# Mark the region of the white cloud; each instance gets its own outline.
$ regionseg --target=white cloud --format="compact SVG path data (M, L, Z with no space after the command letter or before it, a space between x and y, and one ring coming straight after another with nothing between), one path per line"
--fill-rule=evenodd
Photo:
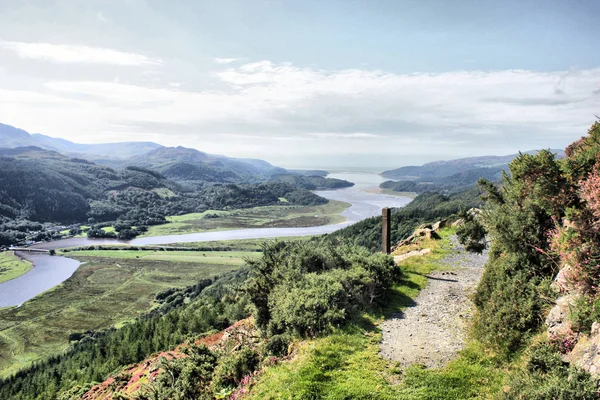
M229 64L234 62L238 60L237 58L222 58L216 57L218 58L214 58L213 61L218 64Z
M101 11L97 13L96 16L98 20L99 21L103 23L109 22L108 21L104 15Z
M325 138L323 137L334 138L378 138L382 136L368 133L342 133L322 132L313 132L308 135L318 137Z
M493 71L462 71L433 74L396 74L384 71L355 69L327 70L261 61L233 67L228 66L204 78L203 90L190 91L169 80L153 82L151 87L121 82L55 80L46 83L36 91L44 94L43 104L58 98L51 114L34 94L13 96L13 91L0 92L0 120L24 128L82 141L102 141L108 131L123 135L124 141L128 132L141 139L162 140L164 144L194 146L203 150L239 156L261 156L276 162L298 154L313 156L361 154L381 160L405 159L404 155L419 154L437 158L477 154L499 154L550 146L564 146L583 134L599 112L600 94L594 92L600 85L600 69L569 71L567 80L565 71L543 72L519 70ZM186 76L186 87L199 87L189 83Z
M126 66L157 66L162 65L162 60L152 58L142 54L127 52L104 48L74 45L42 43L8 42L0 42L0 50L15 52L20 57L26 59L42 60L60 63L81 63L108 64Z

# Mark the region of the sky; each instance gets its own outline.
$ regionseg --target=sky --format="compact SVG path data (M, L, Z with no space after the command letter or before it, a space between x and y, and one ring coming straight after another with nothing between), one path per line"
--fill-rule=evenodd
M29 131L83 143L152 141L169 146L180 145L227 156L260 158L285 167L308 167L385 169L435 160L494 154L500 155L540 148L563 148L584 134L600 113L600 54L598 50L600 1L596 0L216 0L0 0L0 121Z

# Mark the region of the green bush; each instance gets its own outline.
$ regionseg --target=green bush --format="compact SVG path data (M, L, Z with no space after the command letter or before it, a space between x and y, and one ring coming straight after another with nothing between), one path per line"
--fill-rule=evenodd
M258 353L254 350L250 348L244 348L242 349L223 356L219 361L219 363L214 372L213 383L212 383L214 392L224 389L230 389L234 388L238 385L242 378L253 373L258 366L260 361Z
M254 315L257 326L271 335L287 332L305 336L313 336L329 331L331 327L342 325L360 312L378 304L379 299L384 292L394 281L399 273L390 256L379 254L374 255L364 248L346 245L336 246L328 242L297 242L289 243L275 242L264 246L262 259L250 260L251 274L244 288L254 307Z
M549 343L540 343L531 348L528 355L528 360L524 368L510 375L508 384L501 396L506 400L518 399L539 400L555 399L560 400L591 400L600 399L598 381L585 371L580 368L571 366L561 360L560 356Z

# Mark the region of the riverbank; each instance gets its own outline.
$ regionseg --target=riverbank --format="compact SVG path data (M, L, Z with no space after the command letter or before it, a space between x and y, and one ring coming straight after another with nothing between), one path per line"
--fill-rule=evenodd
M311 227L343 223L347 219L341 214L352 205L342 201L330 200L327 204L316 206L286 206L282 205L258 207L225 211L217 211L211 210L201 213L196 213L167 217L168 224L151 226L140 238L183 234L200 232L241 229L282 227L284 228Z
M26 260L21 258L12 251L7 251L3 252L0 252L0 284L11 280L19 277L25 274L30 271L33 267L32 263Z
M246 259L259 257L261 253L254 251L166 251L99 250L95 251L75 251L67 253L69 258L53 257L58 260L70 260L80 265L69 279L17 307L0 309L0 377L5 377L34 362L59 353L69 348L69 334L93 330L100 330L121 325L156 306L155 298L159 292L173 288L185 288L206 279L242 268Z
M379 188L369 188L371 189L366 189L365 192L372 193L380 194L384 194L393 196L406 197L413 199L418 195L417 193L413 192L398 192L391 189Z

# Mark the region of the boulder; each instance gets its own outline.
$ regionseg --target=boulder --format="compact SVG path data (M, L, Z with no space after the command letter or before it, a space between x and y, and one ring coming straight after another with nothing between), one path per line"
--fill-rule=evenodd
M580 338L571 352L565 357L565 361L580 367L585 370L594 375L600 375L600 324L597 322L593 322L591 333L589 336L585 335Z
M567 263L558 273L553 282L551 286L559 293L563 293L576 292L578 289L574 279L575 275L574 269Z
M452 225L453 227L457 227L463 225L465 222L466 221L462 218L460 218L456 220Z
M440 230L440 229L445 227L447 223L447 220L443 219L433 224L431 229L434 231L436 231Z
M395 256L393 257L396 264L408 258L416 256L422 256L431 253L431 249L427 248L426 249L411 251L407 253L400 255Z
M563 336L572 332L572 325L569 317L570 309L574 304L578 296L573 294L571 295L566 295L561 297L556 300L555 305L549 312L545 322L548 327L547 331L550 336Z

